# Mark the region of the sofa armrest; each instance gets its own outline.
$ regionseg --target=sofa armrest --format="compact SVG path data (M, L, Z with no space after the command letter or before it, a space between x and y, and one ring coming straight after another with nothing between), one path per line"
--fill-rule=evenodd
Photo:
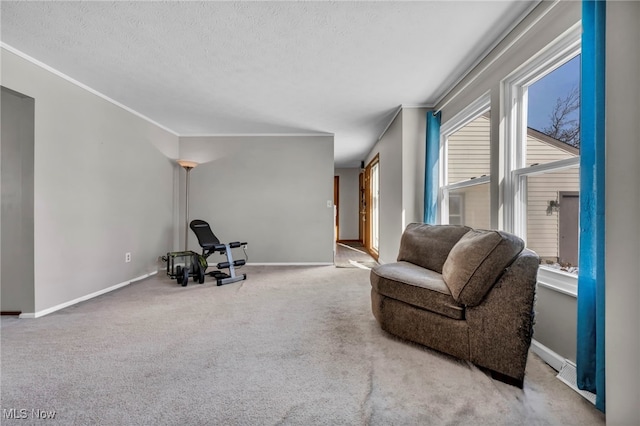
M479 305L467 308L467 319L469 330L470 361L476 364L520 381L524 378L524 374L533 331L534 317L534 306L539 258L533 251L526 249L520 253Z

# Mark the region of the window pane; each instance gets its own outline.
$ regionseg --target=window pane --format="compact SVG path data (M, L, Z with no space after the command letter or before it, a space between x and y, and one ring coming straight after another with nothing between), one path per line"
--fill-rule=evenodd
M448 184L454 183L485 175L489 175L490 171L490 113L488 112L470 122L447 138L447 168Z
M580 152L579 118L580 112L580 54L563 65L549 73L528 87L527 92L527 130L525 167L537 164L544 164L559 160L578 156Z
M449 199L449 211L450 215L460 216L462 213L462 205L463 201L462 199L462 195L454 194L450 194Z
M449 224L461 224L480 229L490 229L490 204L489 183L451 190L449 193Z
M578 240L579 232L578 228L579 210L579 168L573 168L527 177L527 246L540 256L542 264L577 274L578 258Z
M463 214L462 207L464 202L462 194L457 194L449 193L449 224L458 225L463 225Z

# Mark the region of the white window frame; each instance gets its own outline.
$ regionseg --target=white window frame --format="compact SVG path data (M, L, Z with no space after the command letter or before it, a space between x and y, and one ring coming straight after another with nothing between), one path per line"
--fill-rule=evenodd
M491 110L491 99L490 92L487 92L473 102L441 126L440 130L439 181L441 182L438 195L438 214L437 221L441 224L449 224L449 193L454 190L490 183L490 175L469 179L451 184L448 181L448 138L453 134L483 114Z
M525 145L527 138L527 123L528 87L575 57L581 53L581 25L578 23L571 28L509 76L501 82L503 114L502 124L505 138L503 167L504 173L504 229L519 236L527 242L526 208L527 204L526 177L572 168L579 167L580 161L579 157L526 167L525 161ZM538 277L538 282L542 285L572 296L577 296L577 276L540 265Z

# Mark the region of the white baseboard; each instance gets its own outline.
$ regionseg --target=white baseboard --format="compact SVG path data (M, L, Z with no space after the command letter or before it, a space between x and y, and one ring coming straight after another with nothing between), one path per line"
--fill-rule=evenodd
M34 313L23 313L19 315L19 318L24 319L31 319L38 318L51 313L104 294L125 286L153 275L157 274L157 271L151 272L132 279L98 291L78 298Z
M532 338L531 346L531 350L536 354L555 370L558 371L557 378L590 402L595 405L596 395L587 391L578 389L576 378L576 367L573 362L564 358L547 347L533 339Z
M565 363L565 358L561 356L544 345L540 343L534 339L532 339L531 346L531 350L537 355L544 361L557 371L560 371L562 367Z

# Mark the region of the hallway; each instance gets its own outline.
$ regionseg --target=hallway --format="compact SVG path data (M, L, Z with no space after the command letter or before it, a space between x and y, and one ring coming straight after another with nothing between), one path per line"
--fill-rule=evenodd
M378 264L365 250L361 243L357 242L353 242L336 242L336 250L334 258L334 263L337 268L355 268L370 269Z

